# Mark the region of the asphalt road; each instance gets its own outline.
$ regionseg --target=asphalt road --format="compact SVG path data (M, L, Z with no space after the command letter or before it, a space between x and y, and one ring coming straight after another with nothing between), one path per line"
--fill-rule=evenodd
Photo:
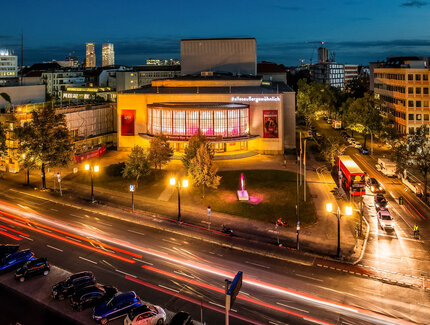
M210 324L224 324L224 282L226 278L232 279L237 271L243 271L245 277L241 292L230 315L230 324L307 324L311 323L330 324L396 324L404 320L423 323L430 318L430 304L428 294L421 290L388 284L372 278L364 277L348 272L317 266L316 261L305 266L230 249L160 230L130 223L83 210L69 207L4 189L0 195L0 210L5 212L0 217L0 242L19 242L23 248L31 248L39 256L46 256L52 264L71 272L76 272L89 269L93 271L100 282L117 286L122 291L134 290L143 299L173 312L187 309L195 319ZM154 224L165 221L153 219Z

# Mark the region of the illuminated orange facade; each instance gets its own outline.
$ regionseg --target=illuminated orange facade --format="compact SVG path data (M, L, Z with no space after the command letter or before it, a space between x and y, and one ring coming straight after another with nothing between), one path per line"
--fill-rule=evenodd
M222 79L214 77L208 78L201 78L185 76L177 79L152 81L152 87L135 89L118 93L117 97L118 121L118 149L129 149L135 145L148 146L150 139L157 135L164 134L171 143L175 151L182 152L191 136L199 132L207 136L208 140L212 143L216 152L222 152L246 150L270 154L280 154L286 149L295 148L295 93L285 85L281 88L270 85L262 85L261 79L254 77L231 78Z
M402 134L410 134L419 127L424 124L430 125L429 116L430 112L429 105L430 100L429 89L429 70L425 62L421 67L405 67L405 65L397 67L383 67L374 69L374 88L375 96L384 102L384 106L383 111L386 116L395 122L396 129Z

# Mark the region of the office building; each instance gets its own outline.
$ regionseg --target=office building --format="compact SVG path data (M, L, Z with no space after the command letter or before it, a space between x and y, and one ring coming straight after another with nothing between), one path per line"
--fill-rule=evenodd
M12 51L4 49L0 49L0 86L13 85L18 84L18 60L17 56L13 55Z
M95 47L95 43L86 43L86 62L85 67L88 68L92 68L96 67L96 60Z
M117 95L118 135L118 149L129 150L135 145L148 146L151 139L156 135L165 134L175 151L182 153L191 136L199 132L206 135L216 153L240 151L250 151L268 154L282 154L285 149L295 148L295 92L285 84L281 87L266 86L262 84L262 79L256 76L246 76L234 77L230 75L215 74L206 76L185 76L174 79L154 80L151 86L120 92Z
M115 63L114 48L114 44L110 43L104 43L106 44L102 44L102 66L113 66Z
M84 72L82 71L71 69L63 69L61 70L48 71L42 73L41 78L42 83L46 85L46 92L50 95L56 98L62 98L62 91L64 91L69 87L85 86L85 79Z
M234 75L256 75L257 70L256 42L255 38L220 38L218 39L185 39L181 40L181 63L182 75L195 74L199 74L202 72L211 72L230 73Z
M316 64L310 66L310 74L311 80L322 83L328 86L336 87L344 90L344 65L334 62L325 62Z
M425 57L388 57L385 62L379 62L373 69L372 81L374 86L374 91L375 97L383 101L382 113L387 118L392 121L398 132L405 135L413 133L419 127L424 124L430 126L430 111L429 104L430 100L429 89L429 58Z
M178 59L157 59L151 58L146 60L146 65L153 66L165 66L180 65L180 60Z
M150 85L153 80L162 79L171 79L177 77L181 75L181 65L147 65L145 66L134 66L133 69L138 75L138 86L140 87Z
M354 65L346 64L344 66L344 78L345 88L348 84L348 83L357 78L359 73L358 65Z

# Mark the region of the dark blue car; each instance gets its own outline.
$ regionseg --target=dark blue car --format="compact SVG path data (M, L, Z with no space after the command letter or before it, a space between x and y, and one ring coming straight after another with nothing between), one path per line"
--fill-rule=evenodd
M93 318L97 323L104 324L113 319L118 318L125 315L134 308L142 305L141 301L134 291L124 293L120 293L116 295L108 301L99 305L94 308Z
M12 253L1 259L0 264L0 271L7 271L13 269L17 269L21 266L28 261L34 260L35 256L33 252L29 249L25 250L19 251L18 252Z

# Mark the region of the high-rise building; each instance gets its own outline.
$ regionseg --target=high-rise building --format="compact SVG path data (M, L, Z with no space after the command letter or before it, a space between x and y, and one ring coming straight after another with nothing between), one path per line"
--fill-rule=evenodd
M310 74L311 80L325 84L329 86L335 87L339 88L344 89L344 65L334 62L326 62L322 63L315 64L310 66Z
M95 47L95 43L86 43L86 65L85 63L86 68L91 68L96 67L96 60Z
M0 49L0 85L12 85L18 83L18 75L17 56L13 55L12 51Z
M419 127L424 124L430 127L430 97L429 90L430 86L429 79L430 74L429 65L429 58L425 57L388 57L386 62L379 62L374 68L371 77L374 87L374 91L375 97L381 99L383 103L381 109L381 113L387 118L392 121L398 132L402 134L411 134Z
M102 66L113 66L115 63L114 48L114 44L112 43L104 43L102 46Z
M328 61L329 59L329 54L328 49L322 46L318 48L318 62L320 63L324 63Z

